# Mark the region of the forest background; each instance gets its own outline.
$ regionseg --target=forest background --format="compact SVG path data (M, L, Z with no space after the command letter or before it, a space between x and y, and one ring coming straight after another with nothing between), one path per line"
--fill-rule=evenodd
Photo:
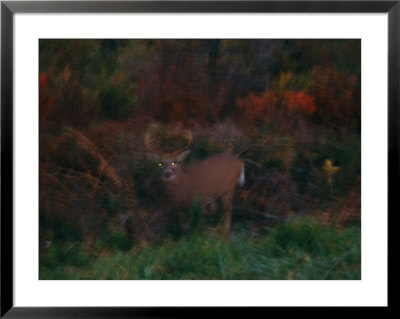
M40 279L361 279L361 42L357 40L108 40L39 40L39 54L39 225ZM186 213L192 220L183 234L177 231L175 223L165 216L164 196L158 170L146 154L144 137L150 126L158 122L160 147L182 146L179 137L168 138L172 127L190 130L194 137L188 162L202 159L212 154L230 151L245 160L246 184L235 192L232 226L228 241L221 239L216 231L222 211L203 219L200 207L195 203Z

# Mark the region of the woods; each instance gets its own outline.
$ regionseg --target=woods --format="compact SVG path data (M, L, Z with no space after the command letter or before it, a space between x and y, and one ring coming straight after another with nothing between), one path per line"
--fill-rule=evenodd
M43 40L39 42L39 223L40 279L361 279L361 42L357 40L236 40L232 39L164 40ZM184 163L192 163L220 153L232 153L244 161L246 181L234 194L231 227L227 241L220 238L218 228L224 216L220 206L207 213L195 200L190 208L178 211L167 208L168 197L160 179L160 171L146 149L145 136L152 126L156 149L165 152L182 149L186 144L184 131L191 133L190 153ZM183 223L178 221L181 215L185 216Z

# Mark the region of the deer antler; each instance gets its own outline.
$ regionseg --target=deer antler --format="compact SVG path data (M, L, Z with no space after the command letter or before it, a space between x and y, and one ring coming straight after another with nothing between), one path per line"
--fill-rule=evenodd
M145 135L145 139L144 141L146 149L151 152L155 152L156 150L154 146L154 139L153 135L155 130L159 128L159 125L155 124L151 124Z
M156 131L160 132L161 127L157 124L152 124L146 132L144 141L146 149L151 152L155 152L162 153L166 155L175 155L180 153L189 148L193 141L193 135L191 130L186 129L182 129L182 125L179 123L170 128L165 129L165 133L168 137L168 135L172 135L174 139L181 139L185 141L185 145L179 148L172 151L162 151L158 146L157 148L154 144L155 139L154 135Z
M185 145L182 147L170 153L175 155L180 153L189 148L193 141L193 135L191 131L187 129L177 133L177 136L181 137L182 139L186 141Z

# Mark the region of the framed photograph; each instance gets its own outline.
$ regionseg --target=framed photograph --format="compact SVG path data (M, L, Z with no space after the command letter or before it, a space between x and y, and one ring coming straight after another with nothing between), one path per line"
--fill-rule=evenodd
M214 313L288 310L296 307L325 309L329 307L378 307L389 310L389 212L395 210L399 180L399 33L400 3L396 1L1 1L1 316L9 318L52 317L77 317L81 318L184 317Z

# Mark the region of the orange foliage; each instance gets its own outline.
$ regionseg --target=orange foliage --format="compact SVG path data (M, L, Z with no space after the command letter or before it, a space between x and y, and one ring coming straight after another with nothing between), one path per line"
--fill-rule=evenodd
M314 97L311 96L306 94L302 91L298 92L290 91L288 91L284 93L284 99L287 109L291 112L296 110L300 110L305 113L308 114L313 114L316 110L317 109L314 101Z
M41 73L39 76L39 102L40 122L44 122L51 111L55 101L55 98L50 95L49 79L49 75L46 73Z
M47 83L48 79L48 75L45 73L43 73L39 75L39 83L40 87L44 87Z
M248 96L244 98L236 100L237 107L243 112L243 118L244 118L250 121L260 120L276 106L278 100L276 94L273 92L267 92L262 95L258 96L252 93Z
M251 94L245 98L237 100L237 107L243 111L243 115L247 120L252 121L258 120L259 121L265 118L281 114L298 112L298 111L306 115L310 115L316 112L317 108L314 101L314 97L307 94L302 91L297 92L295 91L285 91L283 94L275 91L268 91L260 96L253 94Z
M306 116L315 115L317 120L326 125L355 125L360 118L360 89L358 76L327 67L315 66L312 71L311 76L302 82L296 84L301 85L302 89L294 91L287 87L289 81L293 81L293 75L288 73L281 76L276 90L270 90L260 95L256 95L252 92L246 97L237 100L237 107L241 111L243 118L251 122L263 122L265 119L283 116L300 115Z

